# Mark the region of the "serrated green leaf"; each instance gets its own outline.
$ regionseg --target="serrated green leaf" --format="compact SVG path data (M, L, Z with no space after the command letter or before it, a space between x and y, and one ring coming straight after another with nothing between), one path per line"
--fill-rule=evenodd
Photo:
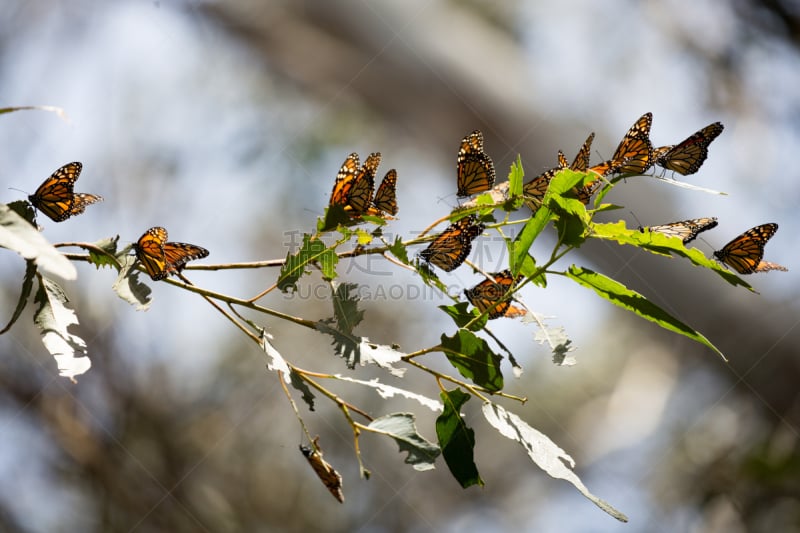
M307 383L302 379L298 373L294 371L290 371L289 375L290 377L291 385L302 394L302 399L308 406L310 411L315 411L314 395Z
M603 500L593 495L573 471L574 461L568 454L554 443L547 436L530 426L515 414L507 411L501 406L487 401L482 407L482 411L487 421L505 437L521 444L533 462L553 478L566 480L572 484L587 498L605 512L622 522L627 522L628 518L622 513Z
M613 223L592 224L590 237L614 241L620 244L636 246L656 255L669 256L676 255L690 260L694 265L707 268L715 272L733 286L742 286L754 292L753 288L745 281L713 260L706 257L704 253L695 247L687 248L680 238L660 233L627 228L624 220Z
M139 279L141 272L135 268L136 262L136 258L132 256L121 256L117 259L120 263L121 267L116 280L112 286L112 288L119 297L130 304L135 306L137 311L146 311L152 303L151 288Z
M612 303L664 328L687 337L708 347L717 353L727 362L725 357L707 338L665 311L642 295L629 289L622 284L608 277L588 269L571 265L567 272L567 276L575 281L580 285L594 290L598 295Z
M2 334L8 331L18 319L25 307L29 299L32 290L33 280L37 270L34 262L30 260L26 260L26 271L24 276L20 294L15 310L9 322L0 332Z
M524 172L520 155L518 155L516 161L511 166L509 176L509 195L513 197L521 197L523 193L523 188ZM520 206L522 202L520 198Z
M552 212L543 204L528 221L514 240L508 243L509 259L509 267L512 271L512 275L516 276L521 272L529 257L529 251L534 241L543 230L552 217Z
M492 351L486 341L478 337L473 333L465 329L460 329L451 337L442 334L441 339L442 350L450 362L459 372L463 376L471 380L478 385L492 392L503 390L503 378L500 367L502 357Z
M326 208L324 218L319 218L317 224L317 231L320 233L331 231L337 229L340 225L345 227L360 222L354 220L347 211L344 210L344 206L337 204L330 205Z
M405 246L401 237L397 236L392 244L388 246L389 251L399 260L405 265L409 265L410 263L406 246Z
M77 271L72 263L54 248L34 226L8 205L0 204L0 247L14 251L27 260L33 260L40 269L66 280L72 280L77 278Z
M39 305L34 315L34 323L42 332L42 342L50 354L54 356L61 376L67 377L74 381L75 376L85 373L91 366L91 361L86 355L86 344L84 340L68 331L69 326L78 325L78 319L74 311L66 307L68 300L62 288L53 281L49 279L39 275L39 288L36 294L35 301Z
M463 328L469 323L481 314L477 309L468 309L469 305L468 302L460 302L453 305L443 305L438 307L451 317L459 328ZM468 328L472 331L477 331L483 329L486 325L488 321L488 314L485 314Z
M470 395L458 389L441 392L440 396L444 405L443 411L436 421L437 438L445 461L450 471L464 489L472 485L484 485L474 461L474 454L475 438L473 429L468 426L460 413L461 407L470 399Z
M117 246L119 238L119 234L117 236L106 238L92 244L108 253L108 255L98 253L92 250L89 251L89 262L95 265L98 269L102 266L110 266L116 268L117 265L113 258L117 255Z
M367 426L368 430L391 437L398 444L400 452L408 452L404 463L411 464L417 471L423 471L435 468L434 462L441 452L439 447L423 438L418 432L415 425L415 418L413 413L394 413L375 419Z
M371 243L373 239L373 235L371 233L361 229L356 230L357 241L358 245L364 246Z
M337 276L335 269L339 259L333 249L327 247L323 241L304 233L302 247L294 254L288 253L277 282L277 287L283 292L290 290L296 290L297 283L302 275L307 272L307 266L311 263L318 265L325 279L333 279Z

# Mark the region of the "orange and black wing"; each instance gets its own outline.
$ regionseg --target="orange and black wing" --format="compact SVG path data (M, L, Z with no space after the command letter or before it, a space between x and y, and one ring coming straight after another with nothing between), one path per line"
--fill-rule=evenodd
M85 207L102 200L102 196L83 193L74 194L74 183L78 180L83 165L79 162L72 162L58 169L39 186L35 193L28 196L29 200L34 207L56 222L60 222L85 211Z
M669 236L681 238L684 244L687 244L696 238L699 233L712 229L718 225L716 217L693 219L669 223L663 225L649 226L649 231L663 234Z
M654 159L655 164L683 175L688 175L696 173L707 158L709 144L722 133L724 126L719 122L715 122L696 132L679 144L655 148Z
M347 206L352 187L360 169L359 156L354 152L349 155L343 163L337 175L333 190L331 196L329 204Z
M381 213L387 213L392 216L397 214L398 210L398 205L396 199L396 194L397 174L395 169L391 169L386 174L376 192L373 202L373 206Z
M471 251L472 240L480 234L486 226L482 224L476 224L477 219L476 215L470 215L452 224L440 234L419 254L422 259L448 272L452 271L462 264Z
M523 184L523 191L524 203L532 212L536 212L541 205L550 183L552 179L561 168L551 168L530 181Z
M591 147L595 134L593 131L587 138L569 168L575 171L584 172L588 170L590 161L591 151Z
M467 298L481 313L488 312L488 319L494 319L509 315L509 311L512 309L509 292L513 289L514 284L522 277L520 275L515 281L509 269L504 271L492 274L491 275L493 279L486 279L469 289L465 289L464 292ZM513 316L518 316L515 312Z
M369 208L372 202L374 187L375 176L381 160L381 154L376 152L369 155L359 170L353 181L353 185L348 192L346 206L344 207L356 215L360 215L366 212Z
M483 150L484 144L483 136L480 131L476 130L462 138L457 158L457 197L465 197L491 189L495 182L495 171L493 161Z
M611 172L627 174L642 174L653 165L653 148L649 136L652 123L652 112L643 114L630 128L618 146L611 160Z
M154 280L160 280L166 278L168 274L166 261L164 251L164 246L168 235L166 229L162 227L154 227L149 229L140 237L135 246L137 259L141 262L149 276Z
M741 274L750 274L758 271L762 264L765 244L777 231L778 225L774 223L769 223L752 228L735 238L718 251L714 251L714 256L720 261L728 265Z
M206 257L210 254L208 250L199 246L191 244L178 242L166 242L163 248L166 265L165 269L167 273L179 272L185 264L189 261Z

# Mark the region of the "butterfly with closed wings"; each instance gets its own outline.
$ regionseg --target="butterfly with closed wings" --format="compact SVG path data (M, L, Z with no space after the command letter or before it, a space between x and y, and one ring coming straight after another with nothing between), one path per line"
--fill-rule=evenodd
M482 132L475 130L462 139L457 157L457 197L465 197L489 190L494 186L495 178L495 171L493 161L484 151L484 141Z
M748 274L773 270L788 271L786 267L778 264L762 260L766 243L777 231L778 225L774 223L768 223L750 229L735 238L713 254L718 260L732 268L740 274Z
M696 132L678 144L659 147L655 149L653 158L656 165L683 175L691 175L698 171L708 156L708 145L722 133L724 126L719 122L715 122Z
M718 225L716 217L693 219L646 227L638 227L641 232L649 231L662 234L673 237L678 237L682 239L683 244L687 244L696 238L699 233L712 229Z
M501 272L490 274L493 279L486 279L469 289L465 289L464 293L467 298L481 313L488 312L488 318L493 319L504 317L514 318L526 314L524 310L511 305L508 295L509 291L513 290L514 284L522 279L521 275L515 279L511 274L510 270L507 269Z
M436 266L447 272L454 270L464 262L471 250L472 241L481 234L485 227L483 223L477 223L477 215L470 215L452 224L436 237L427 247L418 254L423 260Z
M178 273L188 261L203 258L209 255L209 250L192 244L176 242L167 242L168 234L166 229L162 227L154 227L149 229L142 235L134 246L137 258L141 262L149 276L154 280L161 280L172 274Z

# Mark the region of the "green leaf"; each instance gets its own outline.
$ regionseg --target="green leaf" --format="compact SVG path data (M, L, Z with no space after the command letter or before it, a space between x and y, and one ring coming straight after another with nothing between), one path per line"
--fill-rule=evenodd
M357 241L358 245L363 246L370 244L372 242L373 236L371 233L366 231L362 229L357 229L356 231Z
M624 220L613 223L595 224L591 226L591 237L606 240L611 240L623 245L631 245L636 246L656 255L669 256L675 255L688 259L695 265L712 270L733 286L742 286L754 292L753 288L745 281L715 261L706 257L704 253L695 247L687 248L679 237L669 236L660 233L627 228Z
M325 279L334 279L336 275L336 266L338 262L338 257L332 248L328 248L323 241L304 233L303 242L300 249L294 254L288 253L277 282L277 286L281 291L296 290L299 279L307 270L308 264L313 263L319 266Z
M411 413L394 413L373 420L365 429L388 436L397 442L400 452L408 452L405 463L410 464L418 471L423 471L435 468L434 462L441 452L439 447L423 438L418 432L415 425L415 416Z
M459 372L463 376L492 392L496 392L503 389L503 378L500 367L502 356L492 352L485 340L478 337L473 333L464 329L460 329L451 337L442 334L441 339L442 350L450 362Z
M39 268L65 280L72 280L77 278L77 271L72 263L54 248L31 223L17 213L10 205L0 204L0 246L16 252L26 260L33 260Z
M475 309L468 309L469 305L468 302L460 302L453 305L437 306L451 317L459 328L463 328L481 313ZM482 316L479 320L472 324L469 329L472 331L477 331L483 329L486 325L488 321L488 314Z
M612 303L664 328L687 337L708 347L717 353L727 362L725 356L704 336L671 315L638 293L629 289L620 283L608 277L588 269L571 265L567 272L567 276L583 286L592 289L601 297Z
M404 245L401 236L396 236L394 243L388 246L389 251L399 260L405 265L409 265L410 263L406 246Z
M146 311L152 303L151 290L149 286L140 281L139 277L142 273L135 268L136 260L135 256L119 256L117 260L120 262L121 266L120 270L112 288L121 299L136 307L136 310Z
M344 210L344 206L337 204L330 205L326 208L324 218L319 218L317 224L317 232L322 233L334 230L341 225L342 226L348 226L360 222L360 221L353 219L348 212Z
M295 389L301 392L303 401L308 405L310 411L315 411L315 406L314 402L315 396L308 385L300 376L297 372L291 370L289 373L291 384Z
M24 277L20 295L14 312L9 322L0 332L2 334L8 331L18 319L25 307L32 291L33 280L37 270L35 264L30 260L26 260L26 271Z
M445 408L436 421L436 429L438 441L445 461L450 471L464 489L472 485L484 485L474 461L474 454L475 438L473 429L468 426L460 413L461 407L470 399L470 395L457 388L450 391L443 391L440 395Z
M543 230L554 214L543 204L528 221L514 240L508 243L509 257L509 266L514 277L524 270L526 263L529 271L529 250L534 241ZM533 273L532 271L525 275L529 276Z
M521 444L533 462L553 478L566 480L572 484L587 498L605 512L622 522L627 522L628 518L622 513L603 500L592 494L576 474L572 470L575 464L573 459L545 435L529 425L513 413L507 411L501 406L487 401L482 407L483 414L487 421L505 437Z
M523 187L524 171L523 169L520 155L518 155L516 161L512 163L509 175L509 195L515 197L521 197L523 193ZM520 206L522 202L520 198Z
M34 301L40 305L34 313L34 323L42 332L42 342L50 354L54 356L61 376L68 377L74 382L74 377L84 373L91 367L91 361L86 355L86 344L84 340L68 331L68 327L79 324L74 311L64 305L69 301L62 288L51 280L39 275L39 287Z
M98 269L102 266L110 266L116 268L117 264L113 259L117 253L117 244L119 239L119 235L103 239L92 244L97 247L105 251L109 254L107 255L98 253L92 250L89 251L89 262L95 265Z

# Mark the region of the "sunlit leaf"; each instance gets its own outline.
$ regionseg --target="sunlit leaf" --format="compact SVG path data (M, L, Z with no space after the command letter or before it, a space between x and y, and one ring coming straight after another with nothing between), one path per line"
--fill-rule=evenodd
M428 441L419 434L415 425L415 416L411 413L394 413L373 420L366 428L371 431L392 437L398 445L400 452L408 452L404 463L411 464L417 471L423 471L435 468L434 462L441 452L438 446Z
M108 255L95 252L94 250L89 250L89 262L95 265L98 269L102 266L110 266L116 268L117 265L114 259L117 253L117 246L119 238L119 234L115 236L103 239L92 244L93 245L107 252Z
M407 250L405 246L401 237L397 236L392 244L388 248L391 253L399 260L404 264L408 265L410 263Z
M437 401L420 394L416 393L400 388L384 384L379 382L378 377L368 381L360 380L337 374L333 376L339 380L350 382L366 386L375 389L382 398L387 399L391 398L397 395L405 397L416 401L435 412L440 412L443 408L441 403Z
M442 391L440 395L444 406L443 411L436 421L437 438L447 465L453 475L463 488L476 484L483 487L484 483L480 476L474 461L474 454L475 438L473 429L467 425L464 419L460 414L461 407L470 399L470 395L458 389L450 391Z
M547 345L552 352L554 365L563 366L573 366L577 362L574 357L567 355L575 349L571 344L573 342L567 337L565 329L562 326L554 327L547 326L545 318L534 313L530 313L521 320L525 323L537 323L538 329L534 336L534 340L541 345Z
M545 435L529 425L515 414L507 411L502 406L489 402L485 402L482 407L483 414L488 422L504 436L521 444L535 464L551 476L557 479L563 479L571 483L586 497L604 511L620 521L627 522L628 518L605 501L590 493L588 489L572 470L575 461Z
M130 304L135 306L137 310L146 311L150 306L152 302L151 293L151 288L139 279L141 272L135 268L136 260L134 256L119 256L117 260L121 263L121 267L117 277L112 287L116 294L122 299Z
M277 286L281 291L296 290L296 285L300 278L307 270L309 263L318 265L325 279L333 279L337 276L335 268L338 262L338 257L333 249L328 248L324 242L305 233L301 247L296 253L288 253L277 282Z
M20 294L16 307L9 322L0 332L2 334L8 331L18 319L25 307L32 291L33 280L37 271L36 266L31 260L26 260L26 271L24 276Z
M34 301L39 305L34 315L34 323L42 332L42 341L47 350L54 356L61 376L68 377L74 382L74 377L85 373L91 366L91 361L86 355L86 344L84 340L68 331L68 327L79 324L75 312L64 305L69 301L62 288L50 279L39 275L39 287Z
M725 357L708 339L661 308L640 294L627 288L622 284L608 277L584 268L571 265L567 272L568 277L574 280L582 286L592 289L601 297L620 307L629 311L668 330L685 336L708 347L720 355L724 361L728 361Z
M469 305L468 302L460 302L453 305L443 305L438 307L451 317L459 328L463 328L474 319L481 314L476 308L468 309ZM477 331L485 327L488 321L488 314L485 314L469 327L470 330Z
M72 263L47 241L39 231L8 205L0 204L0 246L20 254L24 259L33 260L40 269L66 280L76 279L77 271Z

